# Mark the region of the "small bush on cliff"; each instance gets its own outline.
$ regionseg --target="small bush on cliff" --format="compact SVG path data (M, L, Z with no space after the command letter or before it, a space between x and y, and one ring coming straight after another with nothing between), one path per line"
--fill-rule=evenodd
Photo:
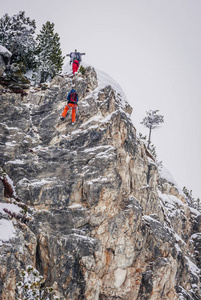
M27 266L26 270L22 269L21 272L20 276L21 278L20 282L17 283L17 300L49 300L51 299L56 300L60 300L55 296L53 294L54 291L52 287L42 287L43 284L45 280L44 279L35 268L31 266Z
M79 69L79 71L83 76L85 73L85 69L83 65L81 65Z
M187 202L189 206L195 209L196 209L201 212L201 202L199 198L195 199L192 194L192 190L189 190L185 187L183 187L183 191L186 197Z

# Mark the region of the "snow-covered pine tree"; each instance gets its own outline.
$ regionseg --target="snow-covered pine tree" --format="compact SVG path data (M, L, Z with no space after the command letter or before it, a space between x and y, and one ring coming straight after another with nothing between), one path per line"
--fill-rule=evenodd
M195 199L192 194L192 190L189 190L185 187L183 187L183 191L186 197L187 202L189 206L198 210L199 211L201 211L201 203L200 198Z
M50 23L48 20L45 25L42 26L42 30L40 32L37 37L38 46L37 47L37 52L38 60L37 67L38 81L41 83L45 82L48 78L51 79L57 74L59 74L62 69L62 68L64 57L62 57L62 53L60 43L60 38L58 34L54 32L54 23Z
M35 59L34 54L36 43L34 36L35 31L36 27L35 20L30 20L30 17L25 17L25 13L26 12L22 11L17 14L12 16L5 14L0 20L0 43L10 51L12 55L10 63L19 63L23 64L26 70L32 69L35 64Z
M151 134L152 130L157 128L161 126L159 125L162 123L164 123L164 116L158 114L158 111L160 110L155 110L153 111L151 110L147 112L146 111L147 115L143 120L141 123L142 124L146 127L149 128L149 134L147 148L149 149L150 144L151 140Z

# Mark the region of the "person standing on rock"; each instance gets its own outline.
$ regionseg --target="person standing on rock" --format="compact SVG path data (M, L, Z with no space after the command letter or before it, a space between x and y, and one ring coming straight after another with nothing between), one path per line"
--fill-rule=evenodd
M77 72L79 67L79 62L76 58L75 60L74 58L72 66L73 74Z
M62 115L60 119L63 120L66 116L69 109L72 108L72 116L71 114L72 125L76 124L75 123L76 117L76 111L78 104L77 104L79 99L78 96L78 95L74 89L73 89L68 93L67 100L67 104L64 109Z

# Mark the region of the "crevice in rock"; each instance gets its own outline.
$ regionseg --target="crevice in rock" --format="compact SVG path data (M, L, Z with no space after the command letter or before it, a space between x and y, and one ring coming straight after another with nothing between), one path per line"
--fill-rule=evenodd
M43 268L41 255L40 251L40 247L39 240L37 240L36 253L36 268L39 272L39 273L43 275Z
M72 282L71 280L72 285L74 285L78 286L79 290L80 290L78 298L80 300L84 300L87 298L85 297L86 283L84 277L84 267L82 263L80 261L79 254L75 255L75 259L74 264L72 268Z

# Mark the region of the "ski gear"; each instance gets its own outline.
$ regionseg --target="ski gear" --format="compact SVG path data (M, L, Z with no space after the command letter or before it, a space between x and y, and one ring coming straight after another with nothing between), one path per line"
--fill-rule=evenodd
M60 117L61 120L64 120L64 117Z

